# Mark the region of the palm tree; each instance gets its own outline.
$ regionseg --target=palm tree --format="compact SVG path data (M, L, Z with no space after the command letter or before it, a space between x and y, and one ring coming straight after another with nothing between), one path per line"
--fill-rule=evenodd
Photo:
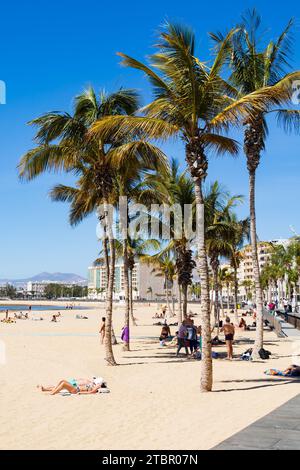
M147 294L150 294L150 298L152 302L153 299L153 289L150 285L147 289Z
M190 294L194 296L197 300L198 298L199 300L201 291L200 284L196 283L192 283L192 285L190 287Z
M224 277L224 282L226 287L227 305L227 309L229 312L230 306L230 301L231 293L231 289L234 283L234 276L232 271L228 269L225 274ZM229 313L228 311L227 313Z
M230 257L232 250L231 242L236 232L236 226L230 221L234 216L232 210L237 203L242 201L242 196L238 195L232 196L220 186L216 180L210 187L205 196L205 225L206 243L207 251L213 275L214 305L214 310L215 324L219 323L219 279L218 274L220 262L220 257Z
M180 209L179 214L175 213L171 213L169 217L162 215L159 221L162 228L166 228L170 238L164 239L163 230L162 231L162 243L168 243L162 250L165 253L172 251L175 257L179 298L182 292L182 313L181 311L181 299L179 300L178 323L180 324L182 320L182 314L187 314L187 300L188 288L192 283L192 274L196 264L193 258L193 253L190 248L192 240L188 238L187 230L185 230L185 221L183 215L187 207L190 207L194 213L195 202L194 187L192 179L186 173L186 171L180 172L178 162L172 158L170 166L166 171L156 174L148 174L144 181L145 187L141 194L140 200L148 204L161 204ZM195 225L194 219L191 223ZM177 233L180 229L180 235Z
M271 100L269 104L262 109L258 109L244 120L244 149L249 177L250 227L252 252L252 256L257 312L257 321L256 336L253 357L258 357L258 352L263 346L263 302L257 250L257 238L255 200L255 187L256 171L260 163L261 153L265 147L265 140L267 133L267 124L266 119L268 112L277 113L278 122L282 124L285 130L295 129L300 131L300 111L289 108L285 109L281 108L275 110L273 105L287 104L292 94L292 81L300 78L300 73L285 74L290 48L290 30L292 26L292 19L276 41L270 41L264 48L259 48L259 30L261 19L255 10L248 12L247 16L242 18L242 24L237 35L231 36L232 51L230 65L232 72L229 82L239 90L239 96L253 94L269 88ZM223 47L224 39L221 35L213 35L214 39Z
M92 88L75 98L75 107L73 116L67 113L48 113L30 122L38 128L36 139L38 146L24 155L19 165L19 171L20 177L29 181L46 171L65 171L72 172L78 179L75 187L59 185L52 190L51 195L54 200L71 202L70 219L70 224L75 225L82 221L85 217L102 207L102 211L98 212L99 219L104 227L104 249L106 253L105 258L107 262L107 278L105 352L107 364L116 365L112 348L112 318L115 260L115 242L109 205L116 204L118 193L118 187L114 184L118 174L123 171L127 172L130 165L132 173L137 172L145 164L154 168L155 164L164 160L163 154L150 143L136 139L129 141L127 136L117 137L114 133L110 133L106 139L93 138L90 134L90 129L94 122L101 117L109 115L128 115L136 111L138 104L137 94L132 90L121 89L115 93L109 95L102 92L98 98ZM109 265L107 254L109 248Z
M153 239L149 239L133 238L128 237L127 241L128 257L129 280L130 292L129 290L130 308L130 313L133 325L137 326L136 325L136 321L134 317L133 308L133 272L136 260L140 260L142 261L147 257L149 252L160 248L160 244L158 240Z
M219 75L228 58L230 41L236 30L230 31L214 58L210 67L195 56L195 38L192 31L180 25L167 23L159 36L158 52L150 57L150 67L122 53L124 65L132 67L145 73L153 86L155 100L143 109L144 115L127 117L120 116L99 120L93 127L93 133L103 137L113 129L121 135L139 131L141 135L146 134L148 138L167 138L173 135L180 135L185 143L186 160L194 183L198 219L197 224L198 233L196 241L198 256L198 264L201 282L202 339L203 343L201 365L202 369L200 386L202 391L210 391L212 387L211 335L208 269L204 227L204 200L202 187L208 171L208 153L212 150L219 154L229 153L235 155L238 151L237 142L220 134L220 129L227 127L229 123L236 123L242 118L250 115L253 107L261 109L265 102L274 96L267 90L236 100L236 91Z
M142 261L146 262L154 267L152 271L155 275L159 277L163 277L164 281L164 286L166 294L167 307L169 314L174 315L170 307L170 302L169 295L170 287L173 288L173 282L175 277L176 271L176 265L174 259L166 252L162 252L155 255L145 255L142 257Z
M253 281L250 279L244 279L241 284L242 287L244 287L246 294L246 299L247 301L251 300L252 296L252 292L253 286L254 288Z
M226 286L227 282L228 268L227 266L219 269L218 274L218 283L220 287L221 292L220 293L220 301L222 313L223 319L224 317L224 311L223 294L223 290Z
M238 298L238 269L242 260L242 256L241 249L244 245L245 241L249 239L250 233L250 222L249 218L238 220L234 213L228 213L228 223L231 228L229 237L230 251L229 258L232 269L233 267L234 285L234 303L235 321L238 325L238 314L237 310Z

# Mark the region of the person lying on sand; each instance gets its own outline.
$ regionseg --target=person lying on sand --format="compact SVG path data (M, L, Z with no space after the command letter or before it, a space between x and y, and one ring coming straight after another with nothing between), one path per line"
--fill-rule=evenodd
M27 311L24 315L21 311L19 314L15 313L14 314L14 318L17 319L29 319L28 314L28 313Z
M300 366L296 365L291 365L286 369L283 371L282 371L275 369L269 369L264 372L267 375L276 376L295 377L300 377Z
M38 388L43 392L50 392L50 395L54 395L59 393L63 390L66 390L72 394L92 394L97 393L100 388L107 388L107 384L102 377L94 377L91 379L77 379L73 378L68 380L62 380L55 386L45 386L39 385Z
M16 322L13 318L9 317L8 318L2 319L1 322L6 323L16 323Z

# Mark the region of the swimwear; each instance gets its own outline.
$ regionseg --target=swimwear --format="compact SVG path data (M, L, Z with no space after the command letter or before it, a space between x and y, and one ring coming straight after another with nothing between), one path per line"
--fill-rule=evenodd
M80 387L78 385L77 381L74 379L69 379L68 381L72 387L76 389L77 393L81 392L80 391Z
M225 340L228 341L233 341L234 337L234 335L232 334L229 334L225 335Z

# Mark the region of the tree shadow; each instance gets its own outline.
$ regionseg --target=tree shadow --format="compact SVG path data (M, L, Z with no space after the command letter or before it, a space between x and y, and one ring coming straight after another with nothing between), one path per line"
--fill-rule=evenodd
M265 379L233 380L223 381L220 383L264 383L264 385L256 385L251 387L235 388L228 389L214 390L214 393L226 392L230 392L247 391L259 389L279 386L283 385L287 385L293 383L300 383L299 379L288 378L284 377L279 377L276 379Z
M144 365L142 364L166 364L171 363L169 364L176 363L183 363L188 362L180 359L177 359L173 360L158 361L154 362L150 361L138 362L134 362L119 364L118 365L122 367L123 366Z

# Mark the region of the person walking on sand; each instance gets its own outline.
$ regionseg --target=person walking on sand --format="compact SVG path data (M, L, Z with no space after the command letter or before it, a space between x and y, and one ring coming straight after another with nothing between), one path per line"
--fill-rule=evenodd
M102 322L100 326L100 330L99 331L101 339L101 344L105 343L104 342L105 336L105 330L106 322L105 324L106 318L104 317L102 317Z
M220 331L224 333L227 347L227 358L230 360L234 359L233 358L233 341L234 339L235 329L233 325L230 321L230 318L227 316L224 324Z

